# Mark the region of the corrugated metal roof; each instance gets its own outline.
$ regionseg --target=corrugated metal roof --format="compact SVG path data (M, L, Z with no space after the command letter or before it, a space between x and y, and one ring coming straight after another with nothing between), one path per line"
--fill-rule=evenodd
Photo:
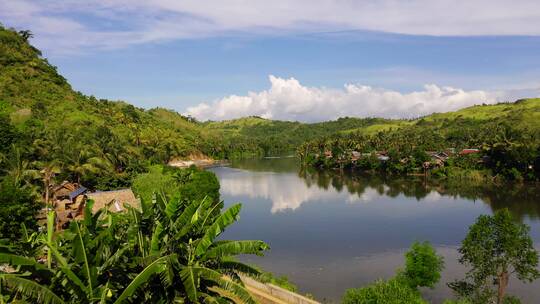
M70 200L72 200L78 196L86 192L87 190L88 189L82 186L77 189L71 192L69 195Z

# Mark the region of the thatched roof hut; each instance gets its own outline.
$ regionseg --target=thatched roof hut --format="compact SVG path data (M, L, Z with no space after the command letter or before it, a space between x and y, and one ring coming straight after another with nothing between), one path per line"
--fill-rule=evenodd
M128 204L136 208L140 208L140 200L137 198L135 196L131 189L127 188L128 189L123 189L111 191L103 191L88 193L86 195L88 199L92 199L94 202L92 209L93 214L100 209L106 207L110 202L109 210L113 212L120 212L125 211L124 204Z
M79 188L78 184L65 181L60 184L54 187L53 187L51 192L52 196L55 200L69 199L70 198L70 194L78 188Z

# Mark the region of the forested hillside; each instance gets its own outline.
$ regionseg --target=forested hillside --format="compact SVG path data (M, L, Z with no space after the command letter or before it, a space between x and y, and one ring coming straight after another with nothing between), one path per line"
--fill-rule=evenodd
M211 134L220 138L221 142L225 147L234 145L233 149L227 149L234 152L262 156L292 154L299 145L308 140L331 135L335 133L359 129L365 129L375 125L388 124L392 124L394 121L378 118L354 118L346 117L331 121L315 123L305 123L288 121L270 120L258 117L248 117L233 120L214 122L208 122L204 123L204 128Z
M0 116L1 124L0 152L5 155L7 160L12 160L14 155L20 155L21 159L40 162L36 169L48 166L51 162L58 162L62 168L60 175L67 179L77 180L82 179L86 184L99 186L103 188L115 187L127 182L130 172L141 171L143 167L149 163L163 163L174 157L183 156L200 151L201 135L200 126L177 113L161 109L145 110L137 108L127 103L98 99L75 92L64 78L42 57L40 52L28 43L28 33L0 28Z

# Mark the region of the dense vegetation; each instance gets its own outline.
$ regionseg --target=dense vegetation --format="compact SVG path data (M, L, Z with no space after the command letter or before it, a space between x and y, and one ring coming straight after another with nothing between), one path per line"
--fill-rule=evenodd
M189 201L177 195L171 200L162 193L150 202L144 201L141 210L130 208L128 213L116 214L102 210L92 215L92 201L86 205L84 220L71 222L69 229L63 232L54 231L54 210L49 213L47 233L36 233L24 236L18 244L9 243L0 247L0 263L9 265L11 270L0 272L0 302L55 303L158 303L191 302L220 303L229 301L245 303L256 303L241 282L239 274L256 276L260 273L254 268L236 261L232 257L239 254L260 254L269 247L263 241L235 241L215 240L226 228L237 220L241 206L235 205L222 212L220 202L208 199ZM46 255L47 267L38 261Z
M203 141L200 127L179 114L161 109L142 110L124 102L114 102L87 96L73 90L64 78L57 73L55 68L40 56L40 52L31 46L20 33L0 27L0 119L2 132L0 134L1 151L9 160L15 153L13 146L18 147L22 159L29 162L29 166L41 170L55 162L59 168L58 179L79 180L88 186L104 189L129 185L132 178L149 164L164 163L175 157L181 157L200 151L199 143Z
M219 201L219 183L216 176L211 172L198 169L194 167L183 169L167 166L155 165L150 167L147 173L140 174L134 179L132 187L135 194L145 200L149 201L152 197L153 193L157 190L164 192L168 196L178 195L187 200L201 200L207 197L213 201Z
M362 128L362 129L379 124L392 123L390 120L375 118L368 118L366 119L346 117L331 121L316 123L304 123L287 121L269 120L258 117L249 117L234 120L215 122L208 122L204 124L205 128L213 134L217 134L221 138L219 143L213 149L222 149L219 151L215 150L210 153L225 158L233 158L237 156L274 156L279 155L294 154L296 148L306 141L325 136L329 136L339 132L345 132Z

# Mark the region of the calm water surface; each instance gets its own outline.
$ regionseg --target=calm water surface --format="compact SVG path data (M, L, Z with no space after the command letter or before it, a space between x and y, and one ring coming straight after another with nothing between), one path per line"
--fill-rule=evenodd
M452 297L452 292L444 283L457 278L462 278L466 269L457 262L458 256L456 250L471 225L480 214L490 214L495 210L506 207L518 218L531 226L531 231L536 247L540 249L540 191L538 186L472 186L468 184L431 184L422 180L387 178L379 176L365 176L329 171L321 172L300 170L294 158L247 160L235 162L229 167L212 168L220 180L222 197L227 205L239 202L244 203L239 222L226 231L223 238L234 239L260 239L270 244L271 250L263 257L243 257L244 261L258 265L278 275L285 275L300 288L300 292L313 294L319 301L338 302L346 289L367 284L379 278L390 278L404 262L403 254L412 242L426 240L431 242L445 259L445 269L442 276L442 282L433 290L428 289L422 290L425 297L434 303L441 303L443 299ZM509 293L519 295L524 303L540 303L540 280L532 284L510 283Z

